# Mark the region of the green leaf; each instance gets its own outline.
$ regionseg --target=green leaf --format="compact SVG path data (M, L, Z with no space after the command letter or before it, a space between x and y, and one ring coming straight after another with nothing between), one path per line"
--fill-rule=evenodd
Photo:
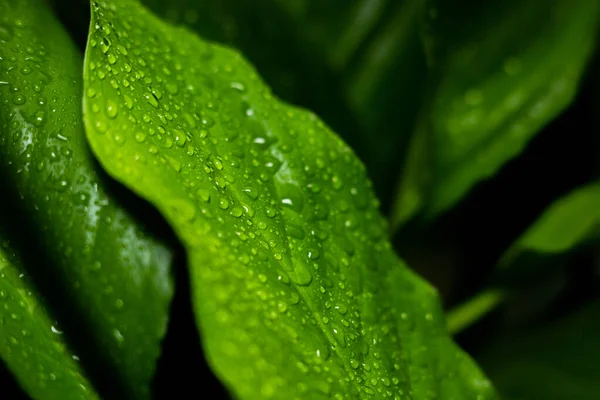
M13 226L22 229L22 235L12 228L9 232L16 246L21 246L25 266L56 311L68 338L78 341L81 353L77 352L91 372L91 377L102 381L108 397L147 398L161 339L165 332L168 307L173 290L169 271L171 252L131 216L117 200L114 186L101 171L87 146L81 113L83 59L43 2L31 0L0 1L0 170L3 185L2 198L4 211L14 219ZM14 370L20 380L38 380L36 375L22 375L23 371ZM4 309L0 308L0 315L7 319Z
M21 259L16 253L7 235L8 225L4 216L0 214L0 303L1 307L0 318L0 356L32 399L54 399L58 400L83 399L99 399L79 364L79 358L69 350L62 331L47 308L46 303L30 280Z
M241 399L436 398L495 398L494 389L473 363L449 338L436 292L413 273L394 255L386 238L386 226L378 211L364 168L348 147L311 113L285 104L273 97L252 67L235 51L203 41L185 29L165 24L135 1L92 1L92 23L86 54L84 116L90 145L107 171L157 207L173 227L187 251L197 320L208 362L231 391Z
M600 3L583 0L554 0L547 2L527 2L513 0L501 2L482 2L463 7L453 3L433 2L429 11L430 27L425 37L432 77L431 87L425 111L417 129L412 147L414 151L399 189L392 225L397 227L420 213L426 218L432 218L452 206L478 182L491 176L505 163L519 154L533 136L567 106L571 103L595 41Z
M347 101L340 80L328 65L322 48L309 41L293 16L273 0L221 0L217 1L201 0L175 0L166 2L159 0L143 0L155 12L172 22L186 25L207 39L236 47L248 57L270 84L275 92L292 103L317 110L326 116L326 120L338 129L344 132L345 136L354 143L362 142L356 121Z
M600 183L595 183L578 189L557 201L548 208L536 222L516 243L513 251L521 251L526 250L551 254L566 252L591 239L597 238L600 233Z
M535 330L498 338L489 343L480 359L482 364L497 386L504 400L527 400L532 399L565 400L577 399L586 400L597 399L600 388L600 375L598 371L597 362L600 355L600 302L596 301L562 320Z
M514 272L517 267L527 264L529 269L541 264L549 258L562 255L600 239L600 183L593 183L578 189L559 199L546 209L536 222L513 244L500 261L498 265L500 273Z
M422 20L423 0L392 1L388 0L332 0L325 2L318 0L289 1L285 0L174 0L166 2L158 0L143 0L157 14L165 16L168 20L188 26L205 38L235 47L249 59L277 95L289 102L315 111L351 145L366 165L377 190L386 204L392 194L403 155L420 106L421 94L424 88L426 68L418 33Z

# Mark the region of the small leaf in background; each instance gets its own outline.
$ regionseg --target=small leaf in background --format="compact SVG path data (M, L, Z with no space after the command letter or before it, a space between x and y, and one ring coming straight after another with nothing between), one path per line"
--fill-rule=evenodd
M143 0L153 11L173 22L186 24L203 37L238 48L253 64L278 96L293 104L308 108L314 111L349 143L366 165L384 209L388 208L412 128L419 110L425 81L426 67L419 36L424 0L391 1L387 0L340 0L323 2L319 0L290 1L284 0L221 0L176 0L165 2L158 0Z
M47 308L44 299L29 278L20 258L15 252L14 247L8 238L9 225L0 211L0 356L32 399L63 400L99 399L81 366L79 358L70 350L63 332Z
M600 233L600 184L595 183L578 189L564 197L558 200L547 209L533 226L526 231L508 254L521 251L534 251L540 253L553 254L565 252L571 250L587 241L597 238Z
M276 100L251 66L235 51L203 41L185 29L165 24L134 0L120 1L92 1L92 24L86 54L84 116L91 146L107 171L157 207L173 227L187 249L197 321L209 363L231 391L240 399L254 399L435 398L495 398L495 391L471 360L449 339L435 290L411 272L394 254L386 238L386 226L378 211L364 168L349 148L312 114Z
M529 400L534 399L557 400L596 400L600 391L600 380L598 380L598 361L600 354L600 302L596 301L560 321L528 331L504 337L500 336L489 342L479 358L484 368L495 383L503 399L510 400Z
M124 210L115 197L114 185L100 169L86 143L81 112L83 59L63 29L43 2L34 0L0 1L0 170L3 212L12 219L7 233L23 259L23 266L57 313L66 337L78 343L77 350L92 379L103 380L106 397L148 398L149 385L160 350L159 344L165 332L169 302L172 295L172 283L169 275L170 251ZM41 378L18 369L14 371L22 382L32 379L41 382ZM0 306L0 316L5 320L12 317Z
M549 260L576 250L600 240L600 184L593 183L580 188L561 198L545 210L538 220L510 247L498 264L498 274L503 275L514 275L515 273L519 276L532 275L539 271L540 264L546 264Z
M504 2L431 2L429 28L424 38L431 69L431 87L412 147L417 154L412 156L400 185L392 223L395 228L419 214L430 219L452 206L478 182L491 176L507 161L518 155L536 133L571 103L595 41L600 3L583 0L554 0L547 2L526 2L513 0ZM424 149L419 143L430 143Z

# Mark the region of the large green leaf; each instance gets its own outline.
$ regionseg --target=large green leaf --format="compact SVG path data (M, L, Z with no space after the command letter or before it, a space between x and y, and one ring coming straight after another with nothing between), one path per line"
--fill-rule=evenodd
M533 275L537 269L535 267L546 263L551 259L595 242L600 239L600 183L593 183L578 189L559 199L544 211L537 221L510 247L498 264L498 273L503 274L513 274L517 271L519 275L527 274ZM525 271L519 271L519 267L526 266Z
M434 217L453 205L478 182L491 176L507 161L519 154L533 136L572 101L595 40L600 3L583 0L556 0L541 2L511 0L500 2L451 2L433 1L429 12L430 28L425 36L432 76L432 80L426 108L413 140L412 153L399 189L393 223L396 227L419 213L428 218Z
M294 17L272 0L175 0L166 2L159 0L142 1L158 14L172 22L186 25L207 39L238 48L248 57L272 86L276 93L294 104L311 107L325 115L328 122L343 132L347 138L356 144L363 143L359 133L358 126L344 96L344 92L340 82L324 59L322 49L305 40L302 29L296 24Z
M80 343L82 360L92 372L92 378L103 380L110 397L144 398L149 395L149 381L153 373L161 339L166 327L168 306L172 293L172 283L169 275L170 251L155 239L120 205L106 176L102 174L87 146L81 113L83 59L44 3L36 0L5 0L0 3L0 169L3 207L13 219L12 225L22 228L21 236L14 228L8 232L15 243L22 248L25 266L57 311L66 334ZM26 376L17 368L18 379L37 379L36 375Z
M16 254L7 234L9 226L4 216L0 216L0 356L15 375L21 385L33 399L54 399L58 400L85 399L99 399L79 364L79 357L72 353L65 340L63 332L47 308L46 303L30 280L20 257Z
M276 94L289 102L314 110L347 141L366 164L376 190L387 204L392 193L406 145L420 107L420 101L424 86L426 69L418 34L424 0L391 1L387 0L337 0L333 1L309 0L297 1L277 0L174 0L166 2L158 0L143 0L155 11L173 22L185 24L204 37L239 49L257 69Z
M155 205L172 225L187 250L192 279L195 311L208 361L225 384L241 399L303 399L394 398L400 399L495 398L494 390L470 359L449 340L436 292L407 268L393 253L386 239L386 227L370 189L364 168L350 150L315 115L276 100L251 66L235 51L205 42L188 31L163 23L136 1L92 1L92 23L86 55L84 117L91 146L108 172Z
M597 367L600 354L600 302L597 301L561 321L530 331L497 338L489 343L480 358L483 366L497 386L504 400L529 400L534 399L557 400L588 400L597 399L600 392L600 372Z

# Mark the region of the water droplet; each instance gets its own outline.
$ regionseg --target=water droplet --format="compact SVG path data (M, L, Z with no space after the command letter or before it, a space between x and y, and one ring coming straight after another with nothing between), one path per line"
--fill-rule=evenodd
M173 132L175 137L175 141L176 143L179 147L183 147L185 144L187 140L186 136L183 132L178 130L174 130Z
M110 100L106 100L106 113L109 118L114 119L118 114L118 105L114 102Z
M26 102L26 98L24 95L20 94L15 94L12 99L14 104L17 105L21 105L25 103Z
M126 94L122 97L124 97L126 107L130 110L132 110L134 105L133 99L129 96Z
M311 248L307 249L307 255L308 259L313 260L318 260L320 257L320 253L318 249L314 248Z
M347 312L348 311L346 306L343 304L338 304L334 307L341 315L345 315Z
M158 108L159 106L158 100L153 93L146 93L144 96L149 104L153 106L154 108Z
M100 119L97 119L95 123L95 127L97 132L100 133L105 133L108 128L104 120Z
M134 136L136 141L139 143L143 143L144 142L146 138L146 134L142 132L136 132Z
M252 200L256 200L259 196L258 192L253 188L249 187L244 187L243 189L242 187L242 192L245 193L247 197L248 197Z
M219 207L224 210L228 209L229 207L229 201L225 198L223 197L219 199Z
M298 213L301 213L303 208L303 200L302 193L296 185L286 183L281 185L279 189L279 193L281 200L282 205L293 210Z
M292 261L286 258L281 260L282 265L284 269L288 274L292 282L297 285L302 286L306 286L310 285L313 279L312 273L309 268L305 263L298 261Z
M40 110L41 111L37 111L34 115L33 124L38 127L42 126L46 120L45 117L46 116L45 112Z
M119 344L123 343L125 338L124 337L120 331L120 330L116 328L114 329L113 330L113 336L115 339Z
M127 55L128 53L127 48L123 46L119 44L119 45L116 46L120 54L121 53L123 55Z
M63 331L59 329L53 325L52 324L51 329L52 333L59 335L62 335L63 333Z
M346 342L345 337L343 331L340 327L336 325L332 325L332 330L334 338L339 345L343 348L346 347Z
M238 206L234 206L236 207L233 207L230 213L232 216L238 218L242 216L243 212L242 208Z

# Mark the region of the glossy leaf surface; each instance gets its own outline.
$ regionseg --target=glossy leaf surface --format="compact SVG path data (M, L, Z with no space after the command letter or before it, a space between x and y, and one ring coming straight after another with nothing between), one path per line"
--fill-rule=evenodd
M276 95L293 104L308 108L315 112L351 146L366 165L377 192L387 208L402 163L409 137L420 108L426 73L425 61L418 33L422 24L423 0L338 0L325 2L318 0L289 1L267 0L175 0L166 2L159 0L143 0L156 13L175 23L186 25L205 38L236 47L254 65Z
M31 0L9 0L0 2L0 168L4 209L23 233L10 238L22 249L23 263L60 316L66 333L79 341L88 356L80 355L97 376L105 376L107 392L129 398L146 398L149 394L149 383L159 351L159 344L165 330L172 285L169 275L170 251L149 234L117 201L113 185L102 172L87 146L81 112L83 59L60 25L43 2Z
M596 399L600 390L600 382L597 361L600 356L600 303L596 301L562 320L531 331L494 340L489 343L487 350L481 357L482 364L498 387L503 399L512 400L546 399L551 400L569 400L574 399L589 400Z
M478 182L491 176L506 162L519 154L534 135L566 107L572 100L594 44L600 4L588 1L553 0L547 3L515 1L481 2L464 7L457 4L432 1L429 10L429 28L425 37L432 78L427 104L413 141L413 153L399 189L393 225L398 226L419 213L429 219L452 206Z
M448 337L435 290L416 276L392 253L364 168L348 147L312 114L276 100L251 66L234 50L207 43L185 29L165 24L134 0L92 2L92 21L85 67L85 123L92 148L108 172L156 206L171 224L187 249L196 315L207 357L215 372L240 399L307 399L382 398L402 399L495 398L494 390L470 359Z
M98 398L79 363L79 358L71 352L65 340L64 333L46 307L46 303L30 280L20 258L6 234L10 227L7 223L7 219L0 214L0 356L32 399L80 400L87 399L93 400Z

